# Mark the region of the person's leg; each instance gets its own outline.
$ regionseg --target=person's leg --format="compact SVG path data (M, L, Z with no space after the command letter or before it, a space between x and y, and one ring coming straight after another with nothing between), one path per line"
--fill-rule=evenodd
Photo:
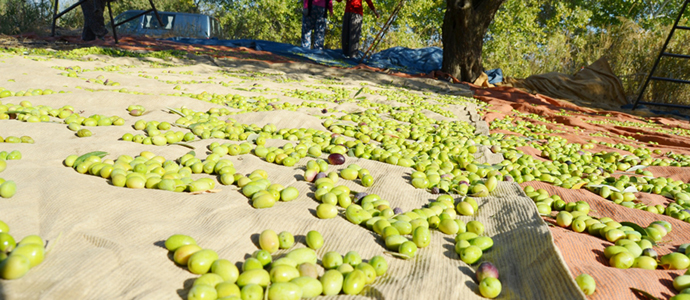
M359 45L361 37L361 33L363 16L358 14L353 14L351 21L351 29L350 52L350 56L356 56L359 49Z
M96 37L92 30L94 6L94 0L89 0L82 3L81 5L84 21L83 29L82 34L82 40L86 41L90 41L95 39Z
M349 51L350 35L350 19L352 14L347 12L344 13L343 20L341 38L341 46L343 53L346 57L350 55Z
M315 21L314 36L314 49L323 50L325 41L326 24L326 20L325 13L326 11L324 7L316 6L312 8L313 12L311 12L317 16Z
M308 14L308 9L304 7L303 11L302 20L302 29L301 46L304 48L310 48L311 44L311 35L313 27L314 26L310 26L310 17Z

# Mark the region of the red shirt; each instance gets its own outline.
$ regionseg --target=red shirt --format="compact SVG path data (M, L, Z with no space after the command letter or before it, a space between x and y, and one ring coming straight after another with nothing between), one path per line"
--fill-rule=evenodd
M345 12L353 13L361 15L363 15L363 11L362 0L346 0L346 7ZM371 0L364 0L366 1L368 6L373 10L375 9L373 4Z

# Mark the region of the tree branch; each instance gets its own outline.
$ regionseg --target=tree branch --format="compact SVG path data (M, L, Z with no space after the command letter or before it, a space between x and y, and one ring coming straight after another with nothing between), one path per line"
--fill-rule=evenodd
M486 13L491 11L494 10L494 11L498 9L502 3L506 0L474 0L472 1L472 5L476 12L480 14Z
M667 0L663 3L662 3L660 7L654 12L653 13L653 14L656 18L656 16L661 13L662 9L664 9L667 4L670 4L668 3L672 1L671 0Z

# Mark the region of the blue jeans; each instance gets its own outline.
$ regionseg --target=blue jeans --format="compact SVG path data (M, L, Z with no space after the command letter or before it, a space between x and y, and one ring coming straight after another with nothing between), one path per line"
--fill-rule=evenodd
M313 39L313 48L321 51L324 47L324 45L326 26L326 12L324 7L312 5L310 15L307 8L303 8L302 29L302 34L301 43L303 48L311 48L312 42ZM312 31L314 36L312 40Z

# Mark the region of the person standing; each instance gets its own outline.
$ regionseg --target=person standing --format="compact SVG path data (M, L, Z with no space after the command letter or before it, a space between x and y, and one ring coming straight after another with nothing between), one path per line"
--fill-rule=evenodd
M312 41L314 49L323 50L324 46L326 26L326 21L328 14L328 10L333 16L332 0L304 0L302 24L302 34L301 43L303 48L311 49Z
M84 25L82 33L82 41L91 41L97 38L103 40L105 36L108 32L104 24L104 18L103 16L106 3L106 0L88 0L81 3L81 7L84 19Z
M362 0L346 0L346 7L343 19L341 42L343 53L346 57L351 57L357 53L361 36L361 31L363 15L363 11ZM370 0L365 0L369 8L373 11L374 14L378 19L379 15L374 6L373 2ZM340 2L343 0L335 0Z

